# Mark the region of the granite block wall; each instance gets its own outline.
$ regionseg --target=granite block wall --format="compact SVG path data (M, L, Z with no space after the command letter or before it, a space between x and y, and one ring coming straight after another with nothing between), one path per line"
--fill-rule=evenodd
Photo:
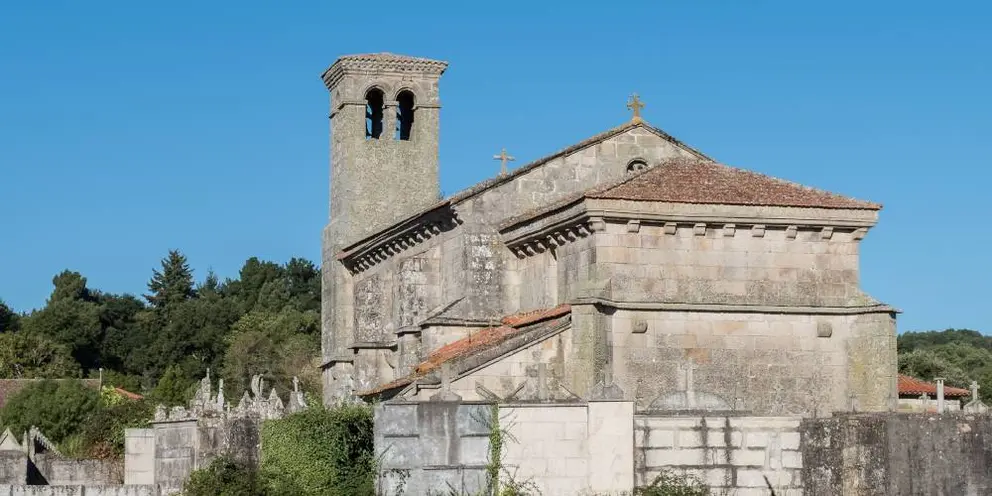
M157 486L151 485L92 486L80 485L46 486L0 485L0 496L165 496L166 493L161 492Z
M122 463L118 461L91 459L65 459L43 454L35 455L34 463L38 471L44 479L46 484L55 486L70 485L114 485L123 483L123 468Z
M660 396L685 389L686 366L693 367L693 390L720 396L727 407L759 415L827 415L831 412L851 410L852 398L859 410L886 410L896 397L895 378L894 324L888 314L876 314L876 326L866 325L863 330L857 322L873 321L867 316L789 314L785 313L640 310L615 310L608 317L612 340L613 374L620 386L645 409ZM851 373L852 367L863 373Z
M897 414L859 414L841 415L830 418L806 419L801 423L804 489L807 496L867 496L881 495L904 496L975 496L992 494L992 415L945 414Z
M635 435L634 448L636 482L638 486L648 485L664 468L694 477L711 488L716 495L731 494L741 496L767 496L769 482L778 495L796 496L802 493L802 460L800 427L800 419L785 417L715 417L683 416L679 417L638 415L633 418Z
M632 406L631 402L592 402L556 404L503 404L497 413L499 425L509 433L503 447L503 468L515 481L544 495L611 494L632 490L634 477ZM444 491L449 485L457 491L476 492L486 486L485 472L490 456L490 430L494 417L490 404L471 403L427 402L423 403L385 403L376 406L376 451L383 454L383 467L379 484L385 494L428 494L430 489Z
M614 299L624 301L654 301L682 303L729 304L783 306L827 306L840 307L861 304L863 295L859 287L859 233L855 228L789 227L787 219L783 225L748 225L676 222L664 224L641 224L636 232L630 232L627 223L607 222L603 230L595 234L599 278L611 278ZM755 207L741 207L739 215L754 215ZM682 209L696 211L705 207L691 206ZM773 218L773 211L758 218ZM643 211L655 206L639 206Z

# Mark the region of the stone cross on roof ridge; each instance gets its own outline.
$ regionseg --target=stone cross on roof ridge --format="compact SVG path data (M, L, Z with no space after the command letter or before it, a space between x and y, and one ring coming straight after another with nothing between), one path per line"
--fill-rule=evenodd
M506 148L502 148L500 154L492 156L494 160L501 160L501 175L506 175L508 171L507 168L507 161L515 161L515 158L507 154Z
M632 115L631 122L642 122L642 118L640 114L641 109L642 109L646 106L640 99L637 93L632 93L630 99L626 105L627 109L632 111Z

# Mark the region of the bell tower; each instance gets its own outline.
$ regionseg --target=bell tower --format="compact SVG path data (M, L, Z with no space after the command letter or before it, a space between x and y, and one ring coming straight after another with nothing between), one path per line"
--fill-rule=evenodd
M343 56L335 61L321 76L330 94L330 198L329 221L324 230L322 245L322 345L325 400L329 399L332 377L346 375L350 358L347 347L353 342L351 307L350 274L334 259L337 252L373 233L428 207L439 200L439 82L448 62L384 53Z

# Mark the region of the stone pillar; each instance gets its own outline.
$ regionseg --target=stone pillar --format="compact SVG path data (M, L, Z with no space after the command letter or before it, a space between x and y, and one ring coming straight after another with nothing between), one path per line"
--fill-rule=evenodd
M935 379L936 383L937 395L937 413L940 414L944 413L945 409L944 382L944 378L939 377Z
M588 405L587 443L588 451L588 486L591 491L606 494L626 494L634 488L634 403L630 401L590 401Z

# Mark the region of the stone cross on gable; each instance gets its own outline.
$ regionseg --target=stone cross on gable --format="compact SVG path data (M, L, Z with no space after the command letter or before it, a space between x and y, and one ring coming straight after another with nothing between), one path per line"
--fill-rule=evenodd
M627 109L632 111L632 122L641 122L642 120L640 113L641 109L645 107L645 105L640 99L637 93L633 93L630 97L630 99L627 105Z
M507 174L507 162L516 160L514 157L508 155L506 150L504 147L499 155L494 155L492 159L501 161L501 175Z
M980 386L978 385L977 381L972 381L970 385L971 391L972 401L977 400L979 399L978 394L978 390Z

